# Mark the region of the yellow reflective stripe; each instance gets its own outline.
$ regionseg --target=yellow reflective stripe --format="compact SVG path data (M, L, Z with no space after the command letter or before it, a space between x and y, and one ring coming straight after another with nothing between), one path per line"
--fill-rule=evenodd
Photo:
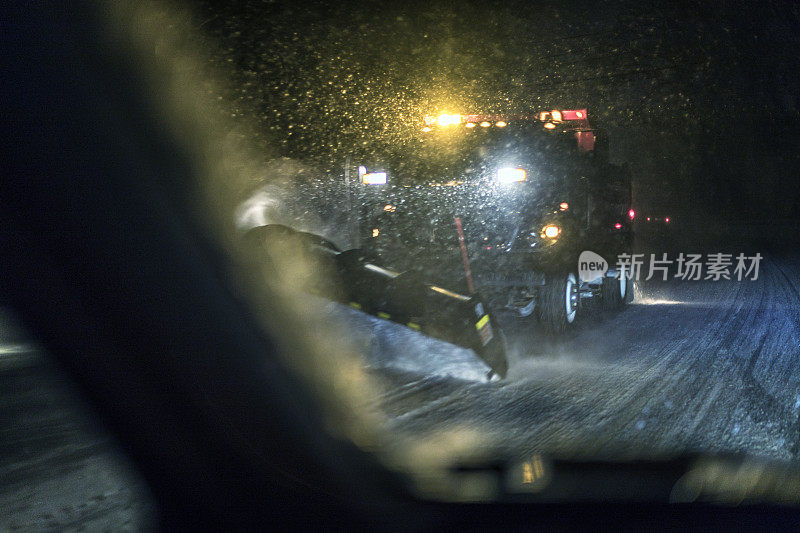
M488 323L489 319L489 315L487 314L482 317L475 325L476 329L480 330L481 329Z
M411 322L410 322L406 325L410 328L414 330L419 331L421 330L421 326L418 324Z
M349 304L352 308L357 309L362 309L362 307L359 303L351 301Z
M378 312L377 315L378 317L383 319L387 319L391 318L389 314L384 312Z

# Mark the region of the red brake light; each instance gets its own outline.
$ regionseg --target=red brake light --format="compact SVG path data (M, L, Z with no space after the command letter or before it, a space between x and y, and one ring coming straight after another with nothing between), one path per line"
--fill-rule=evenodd
M668 223L670 222L670 218L668 217L666 217L665 222Z
M562 120L585 120L587 116L587 109L581 109L579 110L562 110L561 113Z
M622 224L618 222L613 226L617 229L621 229L622 228Z
M631 220L633 220L635 216L635 211L632 209L631 208L628 212L628 215Z

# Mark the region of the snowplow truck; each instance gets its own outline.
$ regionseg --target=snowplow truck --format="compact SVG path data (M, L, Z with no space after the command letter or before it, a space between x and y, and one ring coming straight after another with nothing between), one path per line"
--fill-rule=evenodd
M586 109L546 111L535 115L442 115L426 117L418 133L407 143L366 155L358 169L358 196L361 248L373 259L395 269L416 272L424 279L466 292L479 291L494 311L541 320L549 331L558 335L571 327L590 299L599 299L605 311L620 309L633 297L631 276L617 268L619 254L630 253L633 238L630 173L626 167L609 163L607 139L603 131L590 127ZM606 264L606 272L592 278L580 275L579 260L585 250L599 255Z

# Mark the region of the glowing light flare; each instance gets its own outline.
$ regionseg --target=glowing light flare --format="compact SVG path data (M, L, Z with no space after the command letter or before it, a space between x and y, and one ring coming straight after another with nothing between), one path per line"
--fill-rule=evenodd
M486 127L490 127L491 125L488 121L484 121L480 123L480 126L486 128Z
M553 239L559 236L561 232L561 228L553 224L550 224L545 226L542 230L541 236L546 238Z
M628 216L632 221L635 217L635 213L634 209L630 209L628 212Z
M689 306L692 305L697 305L697 302L662 299L650 298L644 298L640 299L637 299L637 305L672 305L676 306L683 305ZM703 305L707 305L704 301Z
M440 114L436 119L436 123L441 127L445 127L461 123L462 119L461 115L455 114Z
M369 172L363 174L361 178L362 183L366 185L378 185L387 183L387 172Z
M523 471L522 482L526 484L534 483L534 476L532 464L529 462L525 462L521 465L523 466Z
M384 206L383 210L386 212L392 212L392 213L396 211L396 206L390 205L392 204L388 204Z
M526 181L527 177L527 173L524 169L520 168L502 168L497 171L497 179L499 183L508 184L506 183L522 182Z
M475 123L473 122L469 122L465 124L466 129L467 128L473 128L475 127Z
M544 128L552 130L553 129L556 127L554 123L548 122L544 124Z
M666 223L669 223L670 222L670 218L668 217L666 217L665 220Z
M561 112L557 110L553 110L551 113L552 120L556 122L558 122L562 121L562 114Z
M430 127L426 126L422 128L423 133L424 132L429 132L433 130Z
M615 229L620 229L622 228L622 224L618 222L614 225Z
M532 461L524 461L522 464L522 484L531 484L544 477L545 471L541 455L533 455Z
M375 238L379 236L380 232L378 228L373 228L372 231L372 237Z
M506 122L501 120L495 123L495 126L501 128L505 127L507 124Z
M567 202L563 202L559 204L559 210L561 211L565 211L569 209L569 205Z

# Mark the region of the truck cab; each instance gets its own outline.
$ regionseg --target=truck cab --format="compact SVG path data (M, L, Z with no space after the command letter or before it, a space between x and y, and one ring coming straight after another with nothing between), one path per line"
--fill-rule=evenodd
M573 324L583 298L604 297L607 309L620 307L629 284L623 279L580 280L577 263L582 250L594 251L614 266L617 255L629 251L632 241L632 218L630 176L626 168L608 163L607 141L603 133L590 127L586 109L541 112L535 115L427 115L417 137L402 146L374 154L359 167L362 248L387 264L404 269L416 269L428 278L465 290L480 290L496 308L520 316L537 316L558 333Z

